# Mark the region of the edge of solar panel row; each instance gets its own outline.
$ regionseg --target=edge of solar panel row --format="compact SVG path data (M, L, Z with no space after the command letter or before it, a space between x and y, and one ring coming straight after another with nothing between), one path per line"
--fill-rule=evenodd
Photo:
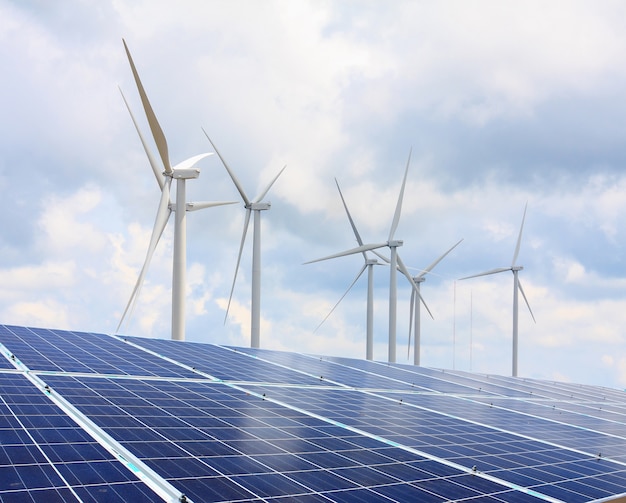
M626 393L612 389L332 357L323 357L267 350L0 325L0 486L0 502L25 501L65 502L84 501L182 502L255 501L282 502L377 501L548 502L626 501Z

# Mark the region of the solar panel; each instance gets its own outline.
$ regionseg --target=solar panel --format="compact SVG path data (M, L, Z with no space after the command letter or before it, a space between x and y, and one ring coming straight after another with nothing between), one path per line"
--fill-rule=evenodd
M182 377L195 377L194 373L180 365L152 355L124 342L120 339L100 334L33 329L22 327L4 326L1 341L14 356L18 356L23 364L30 369L41 371L80 372L90 373Z
M330 358L275 351L0 325L0 501L178 501L201 502L234 501L366 501L561 502L606 501L626 496L626 395L616 390L339 358Z
M297 370L297 366L283 366L266 362L259 359L251 366L250 358L243 354L236 348L224 348L219 346L189 342L176 343L176 341L140 338L128 338L126 340L160 355L165 355L198 371L206 373L215 378L221 380L249 382L271 382L275 383L313 385L319 384L319 379Z
M0 373L0 501L69 501L84 500L105 501L121 501L124 497L134 501L154 501L156 496L137 476L127 469L65 414L48 398L22 375L11 373Z

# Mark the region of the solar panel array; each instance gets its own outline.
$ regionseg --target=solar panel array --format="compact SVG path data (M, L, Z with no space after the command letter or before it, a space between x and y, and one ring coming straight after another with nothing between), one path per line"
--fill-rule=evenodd
M341 358L327 358L275 351L0 325L0 502L142 501L201 502L236 501L301 502L360 501L559 502L615 501L626 497L626 392L586 386L449 371Z

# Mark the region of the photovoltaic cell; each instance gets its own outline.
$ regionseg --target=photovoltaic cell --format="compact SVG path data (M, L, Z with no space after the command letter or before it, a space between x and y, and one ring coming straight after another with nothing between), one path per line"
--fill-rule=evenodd
M130 339L136 344L195 368L221 380L251 382L312 385L326 384L317 378L297 370L298 366L280 366L257 359L253 364L251 358L236 348L228 349L213 345L194 343L189 342L179 343L175 341L141 338Z
M617 400L618 404L623 402L623 391L595 386L553 382L536 380L527 378L516 378L503 376L472 374L461 371L452 371L446 370L445 372L449 374L467 378L469 375L473 378L485 380L493 384L497 384L501 385L506 389L511 389L521 393L526 397L541 399L553 399L561 401L574 400ZM511 393L505 393L505 396L511 396Z
M158 501L156 495L57 407L22 375L0 373L0 501L31 501L31 497L36 501L77 501L77 495L86 500L97 501L118 500L122 494L134 501Z
M0 342L12 352L28 369L39 371L79 372L84 373L138 375L147 376L194 377L193 373L177 365L151 355L123 342L119 339L105 335L88 333L59 331L0 325Z
M18 327L0 326L4 358L0 358L0 502L9 501L12 496L39 501L176 501L183 493L188 502L237 501L345 501L584 502L621 495L625 490L626 398L616 390L338 358L319 357L274 351ZM174 496L157 496L154 484L163 484ZM129 459L109 454L118 445ZM143 476L139 481L132 464L137 463Z
M398 380L384 374L384 365L381 369L381 374L374 372L365 372L357 368L333 364L322 358L298 354L248 348L239 348L238 351L254 356L258 359L299 369L312 375L327 383L340 383L345 386L378 389L411 389L415 387L414 383Z
M171 483L193 499L207 501L226 490L234 498L276 497L283 495L312 495L331 491L364 488L340 474L343 469L369 467L381 476L377 484L368 481L369 486L382 489L385 472L378 471L376 465L383 465L389 473L387 485L392 485L406 497L419 492L430 495L431 489L418 487L423 484L443 492L447 487L466 497L479 494L471 485L446 484L449 478L459 479L464 474L452 468L444 477L427 468L437 464L398 448L377 442L380 451L376 460L368 459L375 452L350 441L358 434L237 389L219 383L146 381L81 377L57 376L46 379L52 390L68 396L77 397L76 389L95 391L103 402L108 401L117 407L103 415L92 414L89 406L76 403L79 409ZM125 406L114 398L123 394L112 389L125 390L138 395L149 392L151 402L158 408ZM117 417L131 418L137 425L117 427ZM205 426L205 417L218 418L225 423ZM168 407L159 407L162 400L168 402ZM235 424L228 425L231 418L236 418ZM507 489L498 485L497 493ZM408 467L409 459L417 467ZM241 472L241 465L250 470Z

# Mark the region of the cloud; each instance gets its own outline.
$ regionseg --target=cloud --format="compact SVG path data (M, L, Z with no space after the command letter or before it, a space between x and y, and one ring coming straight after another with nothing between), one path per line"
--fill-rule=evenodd
M366 242L386 241L410 148L412 157L397 238L405 241L399 253L412 270L423 268L461 238L465 240L428 277L422 292L436 319L423 315L423 364L509 374L512 288L510 274L456 282L461 277L511 263L525 203L528 208L518 263L525 267L519 275L538 323L520 306L520 368L522 375L624 386L621 362L624 293L625 191L623 132L626 38L622 28L626 13L621 3L533 2L513 6L487 1L475 5L396 2L392 5L327 2L239 1L127 2L116 0L88 7L81 2L37 8L9 3L0 4L0 61L7 72L0 85L0 102L6 119L0 127L0 181L3 224L0 235L2 322L113 332L144 260L159 197L154 177L117 89L119 83L148 140L150 134L120 39L126 38L175 162L211 148L200 128L207 130L251 198L258 194L284 165L288 166L268 195L273 207L262 215L262 347L362 357L364 353L366 280L360 280L318 332L312 333L363 264L358 256L304 266L303 262L356 245L333 180L337 178L360 233ZM249 345L250 237L244 250L228 322L223 319L241 234L242 208L237 205L191 213L188 220L188 339L226 344ZM137 335L167 338L170 328L172 223L160 242L135 311L124 331ZM201 177L187 186L189 200L241 200L216 155L201 162ZM387 358L389 277L385 266L375 272L375 358ZM405 360L410 289L400 277L398 289L398 356Z
M7 320L6 323L17 325L47 328L52 327L61 327L69 329L71 325L71 320L65 304L52 299L43 299L38 302L14 302L7 306L3 311L3 319Z
M5 269L2 274L4 284L11 286L11 291L6 291L7 299L15 296L16 292L25 292L31 295L42 289L56 289L73 288L75 284L76 265L70 261L64 262L46 262L39 264Z

